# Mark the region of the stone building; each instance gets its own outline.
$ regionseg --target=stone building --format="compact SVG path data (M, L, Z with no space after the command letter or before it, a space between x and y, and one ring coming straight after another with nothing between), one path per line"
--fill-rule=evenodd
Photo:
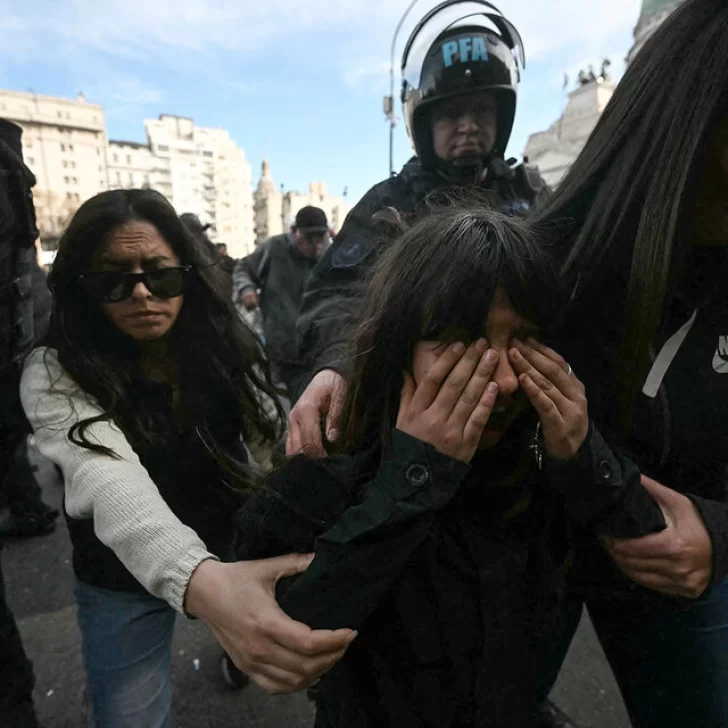
M104 111L101 106L87 102L82 93L74 100L25 92L0 90L0 116L23 127L23 152L26 163L36 177L37 183L34 192L37 220L44 248L53 248L65 225L83 201L107 189L106 132Z
M584 83L570 94L564 113L548 130L535 133L529 137L524 154L533 163L537 164L547 182L554 187L561 180L583 148L614 91L615 86L601 75L594 74L593 80ZM643 0L640 16L634 31L635 42L628 56L629 63L657 28L684 0Z
M301 208L309 205L321 208L325 212L331 228L334 233L338 232L352 206L348 202L344 196L329 195L327 184L320 182L311 182L307 194L294 191L283 192L273 181L269 162L266 158L262 164L261 176L254 197L256 245L272 236L288 231L295 220L295 216Z
M151 177L154 166L154 158L148 145L135 142L126 141L110 140L107 149L107 166L110 189L148 188L153 186L151 182Z
M632 60L636 54L642 47L646 41L661 24L684 0L643 0L640 16L634 32L634 44L628 55L628 63Z
M261 176L254 195L254 212L256 245L275 235L283 233L283 218L282 213L283 195L273 180L268 160L264 159L262 165Z
M538 165L542 175L548 184L553 187L559 183L582 149L616 88L613 83L601 77L582 86L571 92L563 115L548 130L533 134L529 137L524 154L533 163Z
M171 115L161 115L158 120L146 120L147 145L121 141L110 141L107 156L110 187L115 188L150 187L164 194L179 214L190 212L197 214L203 222L211 225L209 233L213 240L227 243L229 254L234 257L245 257L254 247L252 192L252 172L244 152L230 137L228 132L222 129L197 127L192 119Z

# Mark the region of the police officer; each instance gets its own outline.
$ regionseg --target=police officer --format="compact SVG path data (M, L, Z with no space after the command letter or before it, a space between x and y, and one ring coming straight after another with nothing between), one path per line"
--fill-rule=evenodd
M513 128L520 71L525 62L522 40L516 28L490 3L478 0L483 12L467 15L462 20L453 15L459 0L437 6L420 21L407 42L402 59L402 97L408 132L416 153L400 173L374 186L350 213L339 235L314 270L305 291L297 325L298 347L313 379L290 414L287 453L292 454L305 447L309 453L323 454L320 420L325 415L328 439L336 439L336 417L343 393L344 345L356 307L356 286L375 261L383 235L375 213L391 207L407 219L426 215L435 197L449 198L452 192L465 190L478 196L480 203L511 212L526 211L546 188L536 168L503 158Z
M22 159L21 127L0 118L0 485L10 469L16 449L25 436L26 427L18 396L18 383L22 362L33 346L34 332L32 286L33 259L35 255L34 243L37 235L31 189L35 181ZM37 724L32 697L34 678L32 666L25 653L14 617L6 602L4 582L0 568L0 677L0 724L5 728L34 728Z

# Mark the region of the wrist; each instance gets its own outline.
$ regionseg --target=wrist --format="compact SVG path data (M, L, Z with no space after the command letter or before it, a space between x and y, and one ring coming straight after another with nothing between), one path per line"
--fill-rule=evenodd
M199 563L190 577L185 595L184 604L185 612L204 621L209 613L211 605L217 601L214 595L219 591L224 564L213 558L207 558Z

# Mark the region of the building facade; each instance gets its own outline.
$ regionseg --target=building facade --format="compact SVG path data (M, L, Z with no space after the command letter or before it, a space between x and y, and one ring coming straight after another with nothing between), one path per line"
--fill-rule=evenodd
M307 193L292 191L284 192L278 188L273 180L269 163L266 158L262 164L261 176L255 194L256 245L271 237L289 230L295 221L296 214L305 206L313 206L321 208L326 214L331 229L335 233L340 230L351 206L343 195L339 196L329 194L327 185L322 182L311 182Z
M0 90L0 116L23 127L23 151L25 162L36 177L34 193L37 221L44 248L52 248L69 219L84 201L108 188L105 114L101 106L87 102L81 93L75 100L24 92Z
M569 99L562 117L547 130L533 134L529 137L524 154L533 163L538 165L542 175L549 186L554 187L559 183L581 151L615 90L614 84L610 81L599 78L578 88L569 94Z
M643 0L640 16L634 32L634 44L628 55L628 62L630 62L643 46L646 41L654 32L667 18L685 0Z
M602 76L595 76L571 93L563 115L547 130L533 134L529 137L524 154L533 163L538 164L542 174L549 185L554 186L559 183L581 151L615 90L615 86ZM628 56L629 63L659 25L685 0L643 0L640 16L634 32L635 42Z
M110 141L107 157L110 187L115 188L150 187L164 194L179 214L190 212L198 215L203 222L210 225L209 235L214 241L227 243L229 254L234 257L245 257L254 247L252 172L244 152L230 137L227 130L197 127L192 119L166 114L155 120L144 121L148 143L144 145L120 141Z

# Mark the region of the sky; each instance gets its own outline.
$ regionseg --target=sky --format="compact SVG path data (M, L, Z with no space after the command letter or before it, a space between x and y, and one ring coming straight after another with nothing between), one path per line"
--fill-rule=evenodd
M198 125L225 128L248 155L256 184L264 156L270 161L274 181L288 189L306 190L309 181L326 181L332 194L347 192L352 203L388 174L389 128L382 111L382 98L389 93L389 60L392 35L410 0L127 0L113 3L93 0L0 0L0 88L71 97L82 91L88 100L105 106L108 138L145 142L143 119L167 113L191 117ZM565 100L563 89L564 72L573 80L581 67L611 58L616 77L621 74L641 5L641 0L496 0L495 4L522 31L527 57L509 155L520 157L530 133L548 128L559 116ZM399 36L397 58L417 18L435 5L434 0L418 0ZM395 130L395 166L399 169L412 153L402 120Z

